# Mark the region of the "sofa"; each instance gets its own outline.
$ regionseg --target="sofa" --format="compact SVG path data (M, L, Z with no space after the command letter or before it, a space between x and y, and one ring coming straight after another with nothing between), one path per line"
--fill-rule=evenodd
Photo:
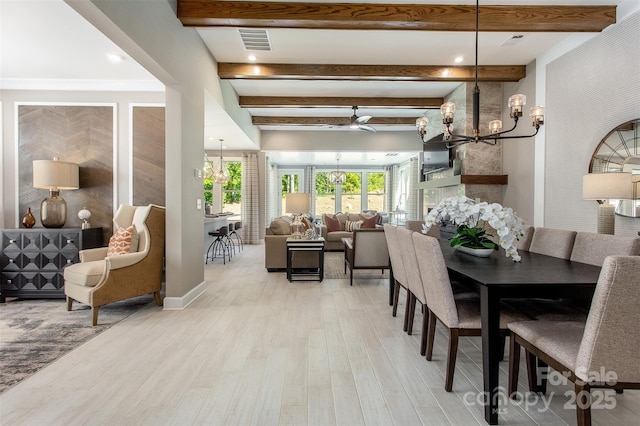
M325 239L325 251L344 251L344 245L341 238L352 238L354 229L363 229L380 227L383 225L385 216L374 211L370 211L354 214L338 213L333 215L325 213L322 217L322 223L316 225L316 233Z
M270 224L265 231L265 267L268 272L285 271L287 266L286 247L286 240L291 237L291 226L292 218L288 216L282 216L272 220ZM310 269L319 267L317 253L313 252L295 252L292 261L293 268L308 268ZM313 226L310 221L304 219L305 228L309 228Z

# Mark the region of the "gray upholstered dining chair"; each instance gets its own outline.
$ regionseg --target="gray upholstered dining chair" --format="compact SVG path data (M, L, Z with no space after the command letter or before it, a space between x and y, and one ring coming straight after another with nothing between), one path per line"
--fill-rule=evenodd
M620 236L587 232L578 232L576 236L573 249L570 257L571 261L591 264L597 266L602 266L606 257L610 255L640 255L640 237L634 237Z
M420 259L418 263L427 301L428 327L426 357L429 362L432 358L436 324L436 318L449 329L449 341L445 385L445 389L448 393L452 390L459 336L481 336L481 315L479 300L475 299L455 299L439 241L429 236L414 233L412 237L416 255ZM521 321L529 318L506 307L501 306L500 324L501 334L508 335L507 323L513 321Z
M426 308L426 302L425 292L420 273L412 236L414 234L423 235L405 228L397 228L397 234L404 264L410 301L407 308L408 312L408 321L407 334L412 334L413 323L415 313L416 301L420 302L422 307ZM426 309L422 324L421 345L420 354L425 356L426 348L427 320Z
M610 256L605 259L586 323L563 321L529 321L510 323L509 394L515 398L517 387L520 347L533 354L574 382L577 425L591 425L590 388L640 389L640 365L637 359L640 348L640 328L637 323L637 309L640 291L637 279L640 269L640 256ZM537 382L535 372L532 379Z
M535 227L531 226L523 226L523 236L518 239L516 246L517 250L521 250L528 251L530 250L531 242L535 231Z
M534 232L529 250L531 252L566 259L570 259L575 239L577 232L575 231L548 228L544 227L537 227Z
M398 305L400 289L402 287L407 293L403 329L407 332L408 324L408 320L410 297L404 263L402 253L399 242L397 232L397 226L389 224L384 224L383 227L389 253L395 286L394 290L393 301L392 316L396 317Z

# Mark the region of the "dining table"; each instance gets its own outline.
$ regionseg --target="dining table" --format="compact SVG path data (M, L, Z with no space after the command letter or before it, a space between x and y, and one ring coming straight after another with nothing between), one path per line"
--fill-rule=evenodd
M482 355L485 421L490 424L498 424L499 378L499 362L503 358L499 324L501 299L510 298L526 299L531 298L553 299L558 298L586 298L590 300L593 295L600 273L601 267L526 251L519 251L521 259L518 263L506 256L502 249L492 252L489 257L479 257L458 251L450 246L448 240L442 238L440 242L446 265L451 279L475 287L480 294L482 337Z

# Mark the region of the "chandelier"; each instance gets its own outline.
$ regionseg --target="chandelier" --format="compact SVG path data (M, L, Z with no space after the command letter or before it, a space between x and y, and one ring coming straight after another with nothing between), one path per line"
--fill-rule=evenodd
M219 139L220 143L220 158L219 162L218 167L213 170L212 176L214 183L220 184L224 184L228 182L230 178L230 174L226 165L223 160L222 151L222 145L223 139Z
M337 166L335 171L329 172L329 183L333 185L342 185L346 183L346 173L342 171L340 171L339 166L339 159L337 159Z
M510 109L510 116L513 120L513 128L502 131L502 120L494 120L489 123L489 134L481 135L479 127L480 115L480 92L478 84L478 43L479 21L479 0L476 0L475 41L475 84L473 94L473 135L455 134L453 128L453 123L455 104L451 102L447 102L441 105L440 111L443 117L444 133L443 138L448 149L453 147L471 142L482 142L487 144L494 145L501 139L512 139L533 137L538 133L540 126L544 124L544 108L538 105L530 110L530 115L535 132L529 135L502 136L516 129L519 119L523 113L523 108L526 103L526 96L522 94L516 94L511 96L507 102ZM425 143L428 120L425 116L416 119L416 125L419 134Z

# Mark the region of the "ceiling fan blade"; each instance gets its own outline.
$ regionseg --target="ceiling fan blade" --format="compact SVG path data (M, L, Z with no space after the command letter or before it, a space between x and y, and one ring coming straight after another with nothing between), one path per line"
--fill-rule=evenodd
M368 122L372 117L373 116L362 116L357 118L356 119L357 123L363 124Z
M359 129L374 133L376 132L376 129L371 126L362 124L360 126L359 124Z

